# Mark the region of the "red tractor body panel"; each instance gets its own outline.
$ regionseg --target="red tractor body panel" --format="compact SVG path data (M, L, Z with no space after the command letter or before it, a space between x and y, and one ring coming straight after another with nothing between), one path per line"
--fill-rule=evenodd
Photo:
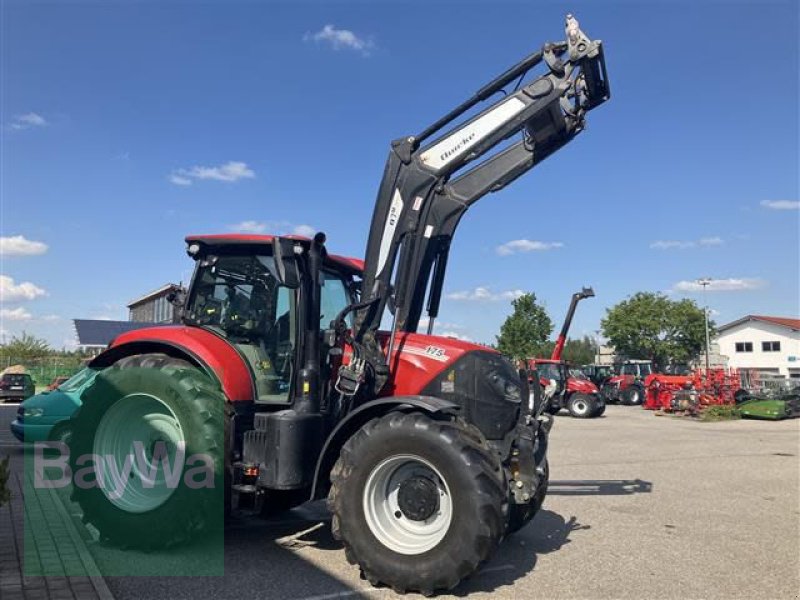
M567 391L571 393L574 392L585 394L599 394L599 390L595 384L590 381L572 377L569 377L567 381Z
M180 349L204 364L216 375L226 396L233 402L252 401L254 397L251 373L244 359L227 341L201 327L173 326L157 326L132 331L118 336L111 344L110 348L118 348L126 344L145 343L160 343ZM440 373L468 352L475 350L497 352L490 348L451 338L413 333L397 334L391 365L392 375L380 395L384 397L389 396L419 394ZM389 333L381 332L381 342L385 349L389 341ZM349 347L344 351L345 363L349 362L351 351Z
M397 333L395 340L395 347L390 361L391 375L386 385L380 393L380 397L420 394L434 378L470 351L498 352L494 349L453 338L415 333ZM390 336L389 332L379 332L379 339L384 350L388 347ZM348 364L351 357L351 348L347 346L344 353L344 363Z
M254 397L252 379L249 369L240 354L225 340L202 328L177 325L173 326L156 326L127 332L114 339L109 348L116 348L125 344L150 342L165 344L183 350L208 367L216 376L227 398L232 402L245 401L252 401Z

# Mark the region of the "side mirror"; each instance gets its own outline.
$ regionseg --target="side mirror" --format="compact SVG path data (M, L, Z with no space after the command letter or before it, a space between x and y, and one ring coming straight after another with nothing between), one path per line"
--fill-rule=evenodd
M300 287L300 272L298 255L295 252L295 241L287 238L279 237L274 237L272 244L277 276L279 283L284 286L291 289L296 289Z
M179 308L184 306L186 297L186 290L182 288L180 290L176 290L169 293L166 297L167 301Z

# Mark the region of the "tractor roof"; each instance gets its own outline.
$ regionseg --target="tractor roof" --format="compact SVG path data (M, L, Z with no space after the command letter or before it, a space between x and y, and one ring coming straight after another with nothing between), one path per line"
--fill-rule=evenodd
M186 237L186 243L190 244L196 242L208 246L260 245L271 246L273 239L279 236L261 234L212 234L208 235L191 235ZM362 259L332 254L328 254L327 260L334 265L344 269L355 275L359 275L363 272L364 264ZM310 244L311 239L305 236L293 235L280 236L304 243Z

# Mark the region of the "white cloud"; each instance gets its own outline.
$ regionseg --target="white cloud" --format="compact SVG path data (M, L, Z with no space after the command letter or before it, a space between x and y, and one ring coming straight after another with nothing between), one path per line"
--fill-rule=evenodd
M267 223L253 220L246 220L230 226L231 230L244 233L252 233L259 234L264 233L267 229Z
M42 316L38 318L43 321L48 322L60 321L62 317L58 315L54 314L50 314Z
M759 204L763 207L775 210L800 210L800 201L784 200L764 200Z
M463 341L470 342L474 341L470 337L462 333L454 331L443 331L439 332L435 331L434 334L439 336L452 338Z
M38 114L33 112L27 113L15 116L11 123L11 129L21 130L33 127L43 127L49 124L48 123L45 118Z
M4 308L0 309L0 319L4 320L21 321L26 321L32 318L32 314L22 307L19 307L14 309L10 309Z
M374 42L370 39L360 37L350 30L344 29L337 29L334 25L326 24L321 30L314 33L308 32L302 37L305 42L325 43L330 45L334 50L347 49L353 50L362 53L364 56L368 56L374 47Z
M496 247L496 251L498 255L505 256L517 253L523 253L535 251L544 251L563 247L563 243L559 242L546 242L523 239L513 240Z
M12 277L0 275L0 301L5 302L11 302L23 300L30 300L46 295L46 291L30 282L23 282L16 285Z
M727 278L725 279L711 279L707 288L709 292L720 291L745 291L759 289L766 286L767 282L763 280L755 278ZM695 280L684 280L676 283L673 287L674 291L685 292L703 292L703 286Z
M250 179L255 177L255 173L245 162L237 161L230 161L222 165L209 167L205 166L196 166L186 169L179 169L174 171L169 175L168 180L175 185L186 186L191 185L194 180L213 180L227 182L234 182L244 179Z
M28 240L23 235L16 235L18 236L0 237L0 254L7 256L32 255L40 255L45 253L48 248L47 244L41 242Z
M170 182L176 185L183 186L190 186L192 183L191 179L173 173L167 178Z
M699 246L703 247L718 246L724 244L724 240L718 236L710 236L708 237L703 237L696 241L688 240L658 240L651 243L649 248L662 250L679 249L685 249L694 248Z
M480 286L470 290L453 292L446 295L446 298L455 301L474 301L478 302L487 301L513 300L525 294L525 292L519 289L503 291L496 293L491 291L486 287Z
M294 225L285 221L267 221L245 220L238 223L230 225L229 229L236 232L257 234L270 233L281 235L289 233L296 235L308 237L313 237L317 231L314 227L306 224Z
M309 225L305 224L301 224L294 227L292 232L296 235L312 238L318 232L315 228Z

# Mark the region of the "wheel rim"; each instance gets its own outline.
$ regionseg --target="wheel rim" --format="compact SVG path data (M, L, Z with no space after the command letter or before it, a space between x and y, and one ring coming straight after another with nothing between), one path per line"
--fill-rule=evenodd
M103 416L96 431L92 452L103 462L99 473L95 466L98 483L103 494L116 507L129 513L144 513L158 508L172 496L180 481L185 461L185 438L178 417L165 403L155 396L137 393L128 395L117 401ZM123 483L119 475L115 477L110 468L112 461L117 474L128 474Z
M585 415L588 411L588 403L582 399L574 401L573 406L574 412L579 415Z
M639 404L640 400L640 394L638 390L632 390L630 393L630 400L631 404Z
M428 461L413 455L399 455L388 458L377 465L370 474L365 485L363 497L363 508L368 527L381 544L398 553L406 555L421 554L433 548L443 540L452 522L453 508L452 497L447 483L438 470ZM414 505L415 510L411 510L402 495L411 485L436 496L436 506L428 502L422 507Z

